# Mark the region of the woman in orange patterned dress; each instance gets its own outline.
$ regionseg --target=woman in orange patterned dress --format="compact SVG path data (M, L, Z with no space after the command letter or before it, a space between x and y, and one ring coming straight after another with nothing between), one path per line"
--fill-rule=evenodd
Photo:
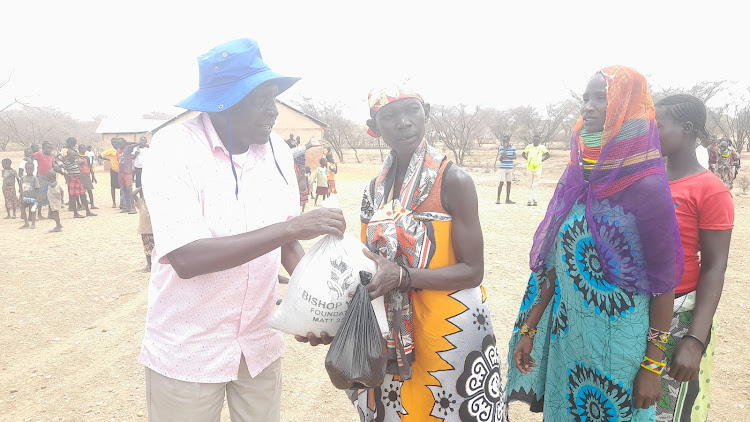
M374 389L348 391L359 412L361 421L502 421L505 413L500 363L485 290L482 285L484 269L482 232L479 220L476 189L470 176L427 143L424 137L429 108L418 94L401 87L371 91L369 98L371 118L368 122L370 135L382 137L391 150L379 173L366 188L362 204L362 239L368 249L364 253L378 264L378 268L368 289L372 298L384 296L390 331L388 338L389 363L384 384Z

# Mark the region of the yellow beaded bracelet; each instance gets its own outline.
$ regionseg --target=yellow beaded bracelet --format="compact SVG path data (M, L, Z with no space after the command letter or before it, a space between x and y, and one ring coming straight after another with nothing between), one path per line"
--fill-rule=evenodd
M530 329L526 323L524 323L521 329L521 335L525 335L530 338L533 339L539 330L537 328L533 329Z
M643 361L641 364L641 367L657 374L661 375L663 371L666 366L666 364L662 362L658 362L654 360L649 358L648 356L644 356Z

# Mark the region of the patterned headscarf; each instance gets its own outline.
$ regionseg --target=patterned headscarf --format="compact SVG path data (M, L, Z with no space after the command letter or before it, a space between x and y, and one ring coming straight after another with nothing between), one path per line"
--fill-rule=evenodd
M530 266L533 271L541 270L556 239L560 226L576 202L586 203L586 218L599 255L602 260L606 280L628 291L646 294L660 294L672 290L680 281L684 267L683 252L672 199L666 176L655 118L655 109L644 77L634 70L623 66L612 66L599 71L605 77L608 103L600 153L587 182L584 177L580 134L583 125L582 116L578 119L571 141L571 160L558 184L544 219L537 229L530 255ZM634 216L637 233L629 233L639 239L644 255L636 257L626 238L623 242L609 242L603 239L607 221L614 220L624 213Z
M368 96L368 102L371 117L374 118L375 114L384 106L398 100L410 98L418 99L422 103L424 103L421 95L402 85L396 85L383 88L378 88L371 90ZM366 132L373 137L379 137L376 133L370 129Z

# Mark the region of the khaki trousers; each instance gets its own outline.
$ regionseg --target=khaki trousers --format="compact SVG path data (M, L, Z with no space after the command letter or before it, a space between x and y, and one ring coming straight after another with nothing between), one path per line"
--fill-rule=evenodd
M537 191L542 172L540 168L539 170L535 171L527 171L530 188L529 190L528 201L529 203L537 201Z
M201 383L180 381L166 377L145 367L146 392L149 422L219 422L226 393L231 422L280 422L281 378L281 359L277 360L254 378L249 375L244 355L241 360L237 380L224 383Z

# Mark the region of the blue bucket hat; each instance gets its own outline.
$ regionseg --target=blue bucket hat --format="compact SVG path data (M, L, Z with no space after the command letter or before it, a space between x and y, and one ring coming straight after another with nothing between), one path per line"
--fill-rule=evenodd
M285 77L273 72L263 60L257 42L251 39L245 38L227 42L218 46L198 57L199 73L199 90L175 105L190 110L206 112L217 112L226 110L236 104L255 88L264 82L272 80L277 84L279 94L285 91L300 79L296 77Z

